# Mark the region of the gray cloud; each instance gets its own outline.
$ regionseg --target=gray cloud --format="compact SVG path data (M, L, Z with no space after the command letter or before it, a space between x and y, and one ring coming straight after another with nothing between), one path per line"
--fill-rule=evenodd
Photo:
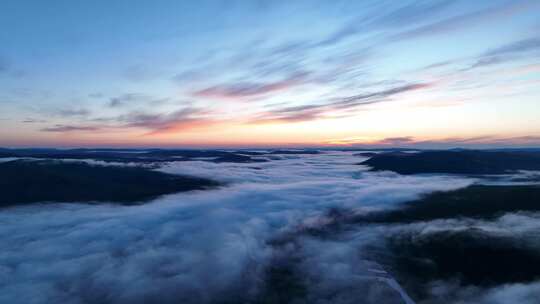
M92 126L69 125L64 125L58 124L52 127L48 127L41 129L41 131L46 132L65 132L84 131L96 131L100 130L100 127Z
M144 99L145 95L138 93L129 93L118 96L110 98L109 102L109 106L112 107L116 107L123 106L130 102L137 101Z
M518 53L530 51L535 50L540 50L540 38L534 38L530 38L517 41L491 50L486 52L485 56L499 56Z
M44 123L48 121L41 119L26 118L28 119L26 119L21 121L21 122L26 123Z
M69 132L86 131L109 130L119 130L129 128L141 128L149 131L144 135L155 135L163 133L179 132L190 129L208 126L218 122L210 117L211 111L199 108L187 107L176 111L165 113L149 113L134 111L119 116L95 118L87 121L92 122L92 125L80 124L74 124L70 125L58 124L54 126L41 129L41 131L48 132ZM68 117L86 115L87 110L63 110L57 114Z
M401 137L395 137L385 138L379 142L382 144L395 145L409 144L414 142L414 138L410 136L403 136Z
M114 97L110 97L108 106L113 107L126 107L138 105L143 104L156 104L165 102L169 100L169 98L159 98L151 96L141 93L127 93Z
M369 93L364 93L350 96L338 97L327 101L326 103L287 107L277 109L266 112L255 118L252 122L268 122L277 121L294 122L314 120L325 116L329 111L352 109L386 101L390 98L396 95L407 92L430 88L434 85L430 83L415 83L396 86L389 88Z
M59 110L58 113L61 116L69 117L74 116L86 116L90 114L90 111L86 109L62 109L64 110Z
M136 127L148 129L154 134L165 132L179 131L211 124L212 120L206 117L209 113L209 111L198 108L193 108L189 107L174 112L163 114L148 114L135 112L125 115L119 117L118 120L123 123L123 127Z
M228 98L238 98L253 97L276 92L304 84L308 75L304 72L299 74L294 74L282 80L271 82L249 83L247 82L213 86L194 92L193 95L201 97Z
M365 104L370 104L380 102L386 98L395 95L406 92L429 88L433 86L433 84L427 83L417 83L413 84L409 84L395 87L387 89L372 93L354 95L352 96L338 98L332 105L343 107L347 107L360 105Z
M90 93L89 92L88 97L93 98L100 98L104 97L104 94L99 92L92 92L94 93Z
M465 70L469 70L486 66L507 62L512 60L519 59L521 55L531 52L536 51L540 51L540 38L535 37L519 40L490 50L479 56L473 64Z

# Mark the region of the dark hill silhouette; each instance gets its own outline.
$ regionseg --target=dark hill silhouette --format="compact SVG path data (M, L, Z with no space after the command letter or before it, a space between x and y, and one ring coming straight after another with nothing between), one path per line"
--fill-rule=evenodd
M57 202L86 202L99 201L129 203L139 202L151 199L160 195L192 190L205 189L218 186L220 184L208 179L193 177L173 175L138 167L102 166L95 166L80 162L40 161L17 160L8 162L0 163L0 207L21 204L52 201Z
M540 153L527 151L505 151L501 152L468 150L460 151L427 151L415 153L391 152L376 155L360 164L369 166L374 170L388 170L403 174L432 173L465 174L501 174L508 173L519 170L540 170Z

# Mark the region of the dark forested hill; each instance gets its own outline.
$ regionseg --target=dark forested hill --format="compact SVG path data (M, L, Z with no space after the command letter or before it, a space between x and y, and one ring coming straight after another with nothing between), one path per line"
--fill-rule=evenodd
M360 164L369 166L374 170L388 170L403 174L430 173L469 174L503 174L518 170L540 170L540 153L531 151L504 151L500 152L488 151L460 150L462 151L426 151L415 153L394 152L378 154Z
M4 206L46 201L65 202L75 201L79 202L100 201L128 203L147 200L160 195L184 191L208 188L218 186L217 182L207 179L166 174L139 167L103 166L96 166L81 162L41 161L18 160L0 163L0 206Z

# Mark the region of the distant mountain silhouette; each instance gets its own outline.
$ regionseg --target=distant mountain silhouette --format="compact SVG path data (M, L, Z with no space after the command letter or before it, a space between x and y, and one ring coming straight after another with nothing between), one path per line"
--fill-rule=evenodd
M502 174L520 170L540 170L540 153L533 151L490 151L468 150L455 150L451 151L426 151L414 153L394 152L385 153L374 155L369 159L360 164L366 165L377 171L382 170L388 170L403 174L432 173L467 174Z
M136 163L143 163L199 160L203 157L205 161L220 163L228 162L235 163L252 163L265 162L268 160L260 157L263 156L274 158L278 155L309 154L317 154L321 152L314 150L282 150L262 151L234 150L236 151L213 150L164 149L41 149L37 148L21 149L12 149L0 148L0 158L5 157L35 158L46 159L88 159L99 160L107 162Z

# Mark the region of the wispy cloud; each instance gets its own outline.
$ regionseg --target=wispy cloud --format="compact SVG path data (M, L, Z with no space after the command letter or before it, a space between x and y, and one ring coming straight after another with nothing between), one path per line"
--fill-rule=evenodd
M407 3L403 5L392 8L385 5L384 10L379 7L375 7L371 16L367 17L355 18L339 29L324 39L313 45L315 46L329 46L337 44L362 33L373 32L381 29L396 28L400 28L414 24L419 23L436 15L451 5L455 1L438 1ZM417 18L420 14L423 18Z
M290 123L308 121L319 119L324 117L325 111L324 107L315 105L308 105L306 106L288 107L281 109L276 110L263 113L251 119L251 123L259 124L280 122L283 123Z
M100 92L91 92L93 93L89 93L88 96L90 98L94 98L96 99L104 97L104 94Z
M86 116L90 114L90 111L86 109L62 109L64 110L59 110L57 114L61 116L67 117L78 116Z
M307 75L304 73L296 74L282 80L273 82L255 82L251 83L249 82L220 85L210 87L193 92L193 96L227 99L235 99L249 97L254 97L285 90L305 83Z
M326 117L330 118L343 117L343 114L332 115L333 112L344 110L352 109L385 101L394 96L402 93L425 89L432 87L434 83L413 83L389 88L373 92L333 98L321 104L311 104L299 106L285 107L262 113L252 121L255 123L265 123L282 121L283 122L297 122L313 120Z
M142 103L145 104L157 104L165 102L170 98L159 98L155 97L142 93L127 93L114 97L110 97L108 105L113 108L118 107L124 107L137 105Z
M391 88L376 92L337 98L331 105L341 108L345 108L352 107L360 105L365 105L380 102L387 98L401 93L413 91L430 88L430 87L434 86L434 83L414 83Z
M155 114L133 113L120 117L119 120L127 122L122 127L137 128L143 128L150 131L145 135L157 135L174 133L208 126L213 124L216 122L206 116L210 113L208 111L197 108L186 108L181 110L165 114Z
M404 136L400 137L394 137L386 138L380 141L380 143L390 145L398 145L407 144L413 142L414 142L413 137L409 136Z
M41 119L39 119L28 118L21 121L23 123L44 123L48 121Z
M534 37L513 42L490 50L479 56L475 63L474 63L468 68L471 69L502 63L516 59L516 56L519 60L520 55L526 54L530 52L536 51L540 51L540 38ZM540 52L536 55L540 58Z
M41 131L46 132L58 132L62 133L66 132L87 131L96 131L100 130L100 127L93 126L89 126L69 125L61 125L59 124L52 127L49 127L41 129Z
M369 137L364 137L360 136L358 137L353 137L334 139L327 141L327 145L352 145L357 146L376 147L380 147L384 146L391 147L395 147L408 146L417 143L413 136L409 136L391 137L380 139L376 139Z
M514 15L522 11L538 6L538 3L534 1L511 1L498 6L485 9L448 18L396 34L391 36L388 41L400 40L417 38L427 36L442 34L460 30L467 27L468 28L485 22L507 17Z
M146 97L145 96L144 94L136 93L128 93L119 96L110 98L109 102L109 106L112 107L118 107L123 106L127 103L140 100Z

